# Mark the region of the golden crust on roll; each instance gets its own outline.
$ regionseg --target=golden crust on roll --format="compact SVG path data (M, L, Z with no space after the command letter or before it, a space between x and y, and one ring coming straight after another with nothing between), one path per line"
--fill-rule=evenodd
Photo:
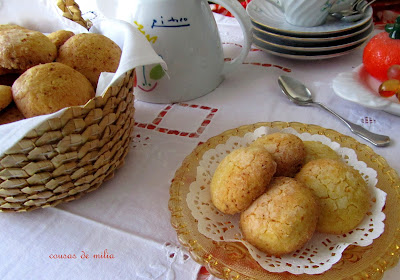
M22 72L36 65L51 62L56 58L57 52L56 46L51 42L49 38L40 32L27 29L21 27L19 28L0 28L0 67L3 68L13 70L18 70Z
M119 65L121 54L122 53L120 47L110 39L104 35L92 33L82 33L73 36L66 41L60 48L56 61L66 64L85 75L89 80L95 89L101 72L116 72Z
M71 37L75 35L74 32L66 30L58 30L56 31L51 33L46 36L50 39L50 41L56 46L57 50Z
M0 31L15 29L22 29L26 30L26 28L16 24L0 24Z
M91 84L85 76L68 66L60 63L56 62L38 65L29 69L20 76L14 83L12 87L13 98L18 108L23 114L27 118L55 112L63 108L73 106L83 105L89 100L94 97L95 93Z
M0 85L0 111L7 107L13 100L12 98L12 94L11 87L3 85Z
M0 125L6 124L18 121L24 119L24 117L23 115L16 106L15 103L12 103L4 109L0 111Z

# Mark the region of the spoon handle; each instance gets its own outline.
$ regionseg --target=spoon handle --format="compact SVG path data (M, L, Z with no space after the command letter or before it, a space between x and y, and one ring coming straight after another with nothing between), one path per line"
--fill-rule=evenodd
M357 0L355 1L351 4L351 8L354 10L356 10L359 4L365 0Z
M355 134L368 141L374 145L379 147L383 147L389 145L390 143L390 138L387 136L373 133L367 130L362 127L347 120L342 117L335 112L324 105L318 102L313 102L315 103L310 103L316 105L325 110L329 112L338 118Z
M362 5L361 3L358 4L356 8L360 13L364 13L368 7L376 1L377 0L373 0L367 3Z

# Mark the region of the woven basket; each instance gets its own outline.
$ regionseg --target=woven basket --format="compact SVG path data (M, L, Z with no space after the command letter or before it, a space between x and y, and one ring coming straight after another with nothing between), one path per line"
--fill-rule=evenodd
M70 107L59 117L48 120L29 133L0 157L0 212L23 212L46 207L50 207L79 198L83 195L96 189L107 179L112 177L115 170L121 166L130 146L134 124L134 107L133 84L134 70L130 70L116 85L108 88L105 94L101 97L96 97L91 100L83 107ZM59 1L59 6L67 17L88 28L88 23L81 17L78 5L72 1Z

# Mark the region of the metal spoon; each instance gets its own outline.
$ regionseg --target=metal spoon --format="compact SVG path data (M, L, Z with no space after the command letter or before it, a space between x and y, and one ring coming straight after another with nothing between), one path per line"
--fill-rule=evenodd
M331 13L331 15L343 21L348 22L353 22L358 20L362 18L363 17L366 10L370 5L376 1L377 0L373 0L369 2L364 4L362 3L358 3L354 8L347 10L344 11Z
M360 13L358 13L356 14L344 16L340 19L341 21L348 22L354 22L360 20L362 17L363 19L364 14Z
M321 108L327 111L335 116L345 123L348 128L355 134L368 141L374 145L380 147L386 146L390 144L390 139L388 136L376 134L369 131L360 126L353 123L345 119L324 105L318 102L313 101L311 93L308 88L299 81L293 78L283 75L278 78L278 83L282 90L285 95L293 102L298 105L305 106L316 106Z
M377 0L372 0L372 1L365 3L364 4L362 0L356 7L356 10L361 11L359 12L364 13L368 7L369 6L375 2Z
M355 0L350 6L348 9L340 11L340 12L342 15L351 14L354 12L355 12L359 9L357 9L358 5L362 3L365 0Z
M351 15L347 15L342 17L341 20L347 22L354 22L362 18L363 18L364 14L365 14L366 10L372 3L376 1L377 0L373 0L365 4L360 6L361 7L356 9L358 9L358 12Z
M348 9L344 10L338 11L331 13L331 15L339 19L340 19L345 16L352 15L355 13L358 13L357 7L360 3L364 1L365 0L355 0Z

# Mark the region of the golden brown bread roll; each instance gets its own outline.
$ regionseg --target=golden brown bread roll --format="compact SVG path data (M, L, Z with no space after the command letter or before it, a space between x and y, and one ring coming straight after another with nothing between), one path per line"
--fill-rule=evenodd
M83 105L89 100L94 97L95 93L91 84L84 75L68 66L61 63L53 62L32 67L22 74L14 83L12 87L13 98L18 108L23 114L27 118L55 112L65 107Z
M14 29L27 29L19 25L15 24L0 24L0 31Z
M47 35L47 36L53 44L54 43L57 49L57 51L60 47L62 45L71 37L75 35L72 31L64 30L58 30L56 31L51 33Z
M12 101L12 93L11 88L10 86L0 85L0 111L7 107Z
M16 106L14 102L13 102L8 106L4 109L5 110L0 111L0 125L11 123L17 121L24 119L24 117L23 115Z
M40 32L20 27L21 28L0 28L0 67L3 68L13 70L18 70L22 72L33 66L43 63L53 62L57 54L56 46L51 42L49 38Z
M106 36L100 34L90 33L84 33L80 34L77 34L68 39L60 48L56 61L70 66L87 77L92 84L95 89L101 72L115 72L118 68L121 55L121 50L119 46Z

